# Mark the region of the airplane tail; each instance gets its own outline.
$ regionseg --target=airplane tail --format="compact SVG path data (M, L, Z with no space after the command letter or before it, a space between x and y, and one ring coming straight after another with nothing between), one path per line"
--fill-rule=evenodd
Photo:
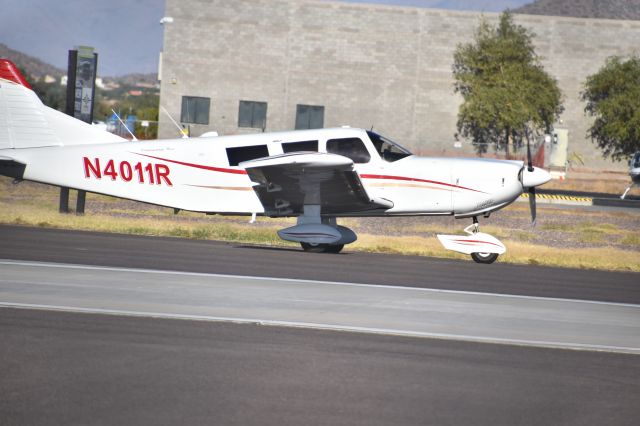
M114 142L125 141L121 137L104 131L44 105L40 100L27 81L12 62L6 59L0 59L0 157L11 157L9 150L16 149Z

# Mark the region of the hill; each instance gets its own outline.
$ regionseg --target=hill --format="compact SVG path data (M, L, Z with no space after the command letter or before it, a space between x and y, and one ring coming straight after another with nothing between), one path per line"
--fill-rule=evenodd
M0 58L5 58L9 59L17 65L27 78L39 80L48 74L58 80L63 76L67 74L67 70L58 68L39 59L10 48L4 44L0 43ZM157 73L133 73L115 77L103 77L105 82L114 82L122 85L135 87L139 86L144 87L155 87L157 84ZM98 75L101 76L99 62L98 66L99 70Z
M512 10L515 13L541 15L561 16L583 18L613 19L626 20L640 20L640 0L536 0L534 2Z
M40 79L47 75L52 76L59 80L59 78L66 74L66 70L63 70L31 56L10 48L4 44L0 43L0 58L5 58L9 59L17 65L28 76Z

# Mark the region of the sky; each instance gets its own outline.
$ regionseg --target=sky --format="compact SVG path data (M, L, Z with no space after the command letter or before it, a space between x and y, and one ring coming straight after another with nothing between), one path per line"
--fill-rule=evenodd
M162 26L158 23L164 14L164 0L0 0L2 4L0 19L0 41L11 48L36 57L62 69L66 69L68 50L80 45L94 46L99 55L98 67L100 76L113 76L134 73L153 73L157 71L159 53L162 46ZM456 10L498 12L532 2L532 0L341 0L346 2L383 4Z

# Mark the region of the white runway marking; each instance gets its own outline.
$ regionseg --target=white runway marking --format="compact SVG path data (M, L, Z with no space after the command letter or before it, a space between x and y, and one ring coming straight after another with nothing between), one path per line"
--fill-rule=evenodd
M264 277L221 274L178 271L129 268L73 264L65 264L45 262L25 261L19 261L0 259L0 265L36 266L56 268L62 268L88 270L130 272L169 275L179 275L199 277L232 278L251 280L302 283L309 283L340 286L369 287L374 288L405 289L410 291L473 295L499 297L543 300L558 301L568 301L580 303L611 305L637 307L640 305L612 302L607 302L587 300L530 296L455 290L434 289L428 288L355 283L299 279Z
M246 323L451 339L481 342L634 353L640 354L640 305L588 301L373 285L194 273L0 260L0 306L179 319Z

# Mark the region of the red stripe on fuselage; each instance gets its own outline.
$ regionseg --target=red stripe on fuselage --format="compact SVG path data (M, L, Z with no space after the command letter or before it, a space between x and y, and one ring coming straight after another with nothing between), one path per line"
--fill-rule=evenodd
M368 174L364 174L359 176L364 179L374 179L395 180L416 182L436 184L454 188L462 189L482 193L487 193L482 191L481 191L470 188L436 181L407 177L397 176Z
M191 167L217 172L235 174L239 174L246 175L247 173L245 170L233 169L216 167L197 164L185 162L153 156L139 153L135 153L135 154L159 160Z

